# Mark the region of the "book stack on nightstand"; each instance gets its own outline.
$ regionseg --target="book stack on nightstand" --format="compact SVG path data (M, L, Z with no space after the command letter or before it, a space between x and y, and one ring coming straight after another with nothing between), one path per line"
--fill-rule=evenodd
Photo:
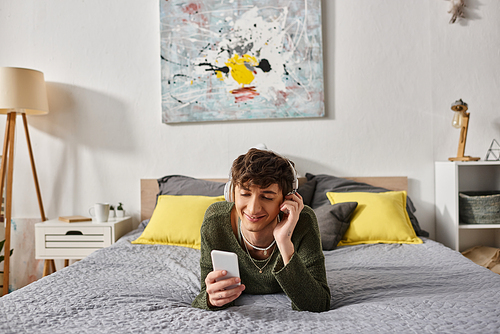
M97 250L111 245L132 229L132 221L130 217L109 219L108 222L96 223L91 221L81 222L66 222L58 219L50 220L35 224L36 259L52 260L46 262L44 268L44 277L48 274L49 269L48 266L52 266L52 271L55 271L53 259L62 259L66 260L65 265L67 265L69 259L82 259Z

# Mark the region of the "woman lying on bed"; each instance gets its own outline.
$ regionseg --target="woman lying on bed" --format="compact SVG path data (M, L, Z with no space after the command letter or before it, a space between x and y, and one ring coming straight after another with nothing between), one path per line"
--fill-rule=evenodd
M213 310L231 307L242 292L253 294L266 294L284 292L290 298L293 309L319 312L329 310L330 306L330 291L327 283L324 258L317 221L312 209L304 206L302 198L296 191L298 187L296 173L292 162L270 151L257 149L250 149L247 154L239 156L233 163L230 181L226 192L227 202L217 202L208 208L201 229L201 292L191 304L195 307ZM226 271L213 271L210 252L215 249L237 253L242 285L229 289L225 288L240 282L238 278L215 281L225 275Z

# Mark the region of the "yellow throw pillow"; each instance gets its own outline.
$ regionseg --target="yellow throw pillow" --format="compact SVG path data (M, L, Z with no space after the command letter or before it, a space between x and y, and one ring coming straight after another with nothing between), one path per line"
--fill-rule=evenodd
M350 225L343 237L338 246L379 243L396 243L419 244L423 243L421 239L417 237L406 210L406 199L407 195L406 191L391 191L380 193L354 192L336 193L331 191L326 194L332 205L333 204L344 202L358 202L358 205L352 216Z
M181 246L200 249L201 240L200 235L200 230L206 210L213 203L224 200L224 196L213 197L205 196L196 196L186 195L182 196L170 195L162 195L158 197L157 204L149 223L139 238L131 242L134 244L156 244Z

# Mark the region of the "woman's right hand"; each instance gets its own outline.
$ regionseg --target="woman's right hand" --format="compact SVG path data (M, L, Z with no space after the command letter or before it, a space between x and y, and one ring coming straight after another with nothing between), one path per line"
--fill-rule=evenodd
M242 284L232 289L226 290L227 287L237 284L241 282L240 278L235 278L223 279L216 282L216 279L223 277L228 273L224 270L219 271L213 271L208 274L205 279L206 289L208 296L208 302L210 306L220 307L237 299L245 288L246 287Z

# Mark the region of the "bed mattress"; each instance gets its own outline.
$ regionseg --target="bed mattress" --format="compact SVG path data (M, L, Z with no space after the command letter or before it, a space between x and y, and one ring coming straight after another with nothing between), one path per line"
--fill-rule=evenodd
M189 248L158 245L133 245L129 242L141 234L141 229L132 232L110 247L97 251L78 262L0 299L0 333L7 333L118 333L135 332L144 333L175 332L204 333L208 332L261 333L301 332L358 333L416 332L421 333L494 333L500 330L500 276L475 264L461 255L432 240L424 239L424 245L383 244L348 246L325 252L328 282L331 290L331 311L319 313L293 311L285 294L259 295L242 295L235 306L223 311L209 311L192 308L191 303L199 291L199 251Z

